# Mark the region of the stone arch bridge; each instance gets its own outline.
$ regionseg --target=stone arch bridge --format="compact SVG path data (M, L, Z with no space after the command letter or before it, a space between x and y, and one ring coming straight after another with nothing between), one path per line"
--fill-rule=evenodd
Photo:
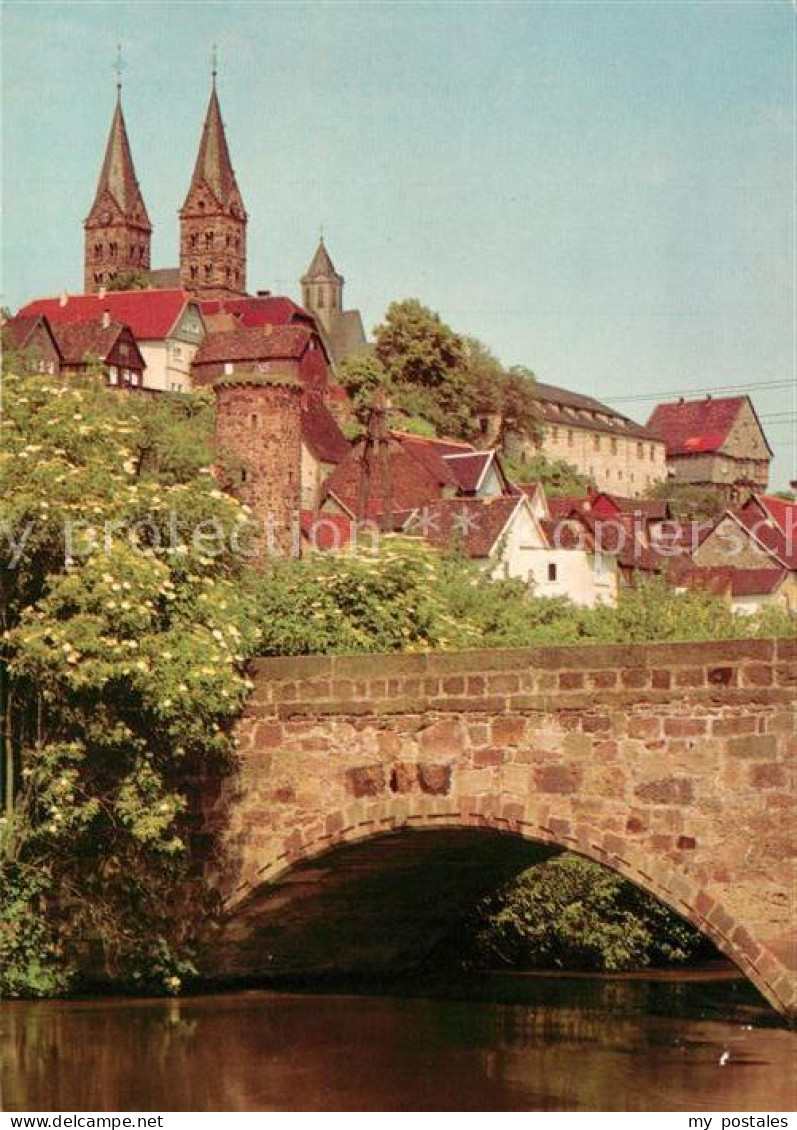
M206 790L205 816L225 847L212 877L226 899L226 919L207 945L205 970L222 977L396 969L411 963L480 896L546 853L566 848L607 865L660 899L707 934L780 1012L797 1013L793 925L795 873L793 820L795 641L751 640L626 646L590 646L377 656L261 660L256 664L254 692L236 733L241 761L235 777Z

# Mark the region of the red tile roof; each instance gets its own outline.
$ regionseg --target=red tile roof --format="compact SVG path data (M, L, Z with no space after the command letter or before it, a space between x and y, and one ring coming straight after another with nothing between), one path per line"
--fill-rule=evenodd
M647 426L665 441L668 455L683 455L718 451L724 444L739 413L748 398L744 396L714 399L710 397L695 401L682 400L657 405L650 417Z
M641 516L650 521L663 520L669 518L671 512L668 500L630 498L605 492L598 492L589 499L589 508L592 512L607 514L625 514Z
M3 322L2 327L3 336L11 348L22 349L35 328L42 321L41 316L35 315L17 315Z
M394 512L413 510L438 499L449 480L441 481L439 468L430 469L427 460L418 459L415 453L394 437L388 441L387 456L388 478L391 504ZM330 476L324 486L324 496L331 495L354 516L359 516L361 488L363 473L363 440L351 447L349 454ZM380 515L384 512L385 500L379 466L372 468L369 480L368 496L365 500L365 515L371 517ZM437 460L441 464L448 475L442 460Z
M756 509L764 516L770 517L784 533L797 531L797 504L774 496L759 494L751 496L744 509Z
M95 321L107 310L113 319L129 326L139 341L160 340L169 337L191 296L179 290L149 290L109 291L102 297L98 294L67 296L64 301L58 297L37 299L22 307L21 315L44 314L53 326Z
M575 511L581 511L585 502L585 498L571 497L548 497L548 503L549 511L552 518L564 517Z
M112 350L118 338L125 330L124 325L113 321L106 325L100 320L66 325L57 325L52 328L65 365L83 365L88 356L95 356L101 361L105 361ZM143 360L139 355L136 359L139 365Z
M759 569L732 569L732 595L737 596L750 596L770 594L776 590L787 575L786 569L764 567Z
M444 460L456 478L460 489L466 493L476 493L496 455L492 451L450 455L444 455Z
M295 325L267 326L241 327L227 331L208 334L195 356L193 363L197 366L222 363L227 361L300 360L314 335L310 327Z
M328 513L317 513L307 510L302 510L300 518L300 526L303 536L308 539L315 548L322 551L332 551L344 549L349 545L356 527L356 522L344 515Z
M750 535L773 559L790 570L797 570L797 529L783 531L772 518L764 518L753 509L746 507L739 510L727 511Z
M303 440L315 458L324 463L337 465L347 458L351 446L341 431L336 421L322 401L316 396L308 396L302 410L301 420Z
M211 318L225 314L232 315L242 327L270 325L284 325L292 323L303 323L313 327L314 319L310 313L290 298L282 296L263 295L263 296L200 300L199 304L204 316Z
M56 354L60 354L60 349L49 321L42 315L18 315L5 320L1 325L3 344L6 349L24 350L36 328L40 324L51 341Z
M656 441L657 437L648 430L612 408L586 395L534 380L531 386L531 392L537 403L542 422L547 425L580 428L603 433L633 437L643 441Z
M667 568L667 580L674 587L682 589L696 588L716 596L729 596L732 592L734 569L728 566L698 566L686 557L674 558Z
M429 503L412 517L405 528L407 532L421 535L434 546L443 550L459 548L470 558L481 559L488 557L503 533L508 523L518 509L527 505L524 499L501 496L492 498L467 498L445 499Z

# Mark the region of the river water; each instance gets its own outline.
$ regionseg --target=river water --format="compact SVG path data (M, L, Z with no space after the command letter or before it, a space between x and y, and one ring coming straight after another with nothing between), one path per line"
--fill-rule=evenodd
M385 1110L794 1111L796 1034L786 1030L747 985L737 979L588 979L513 976L482 978L465 986L403 988L403 995L252 991L199 996L179 1000L103 998L62 1002L7 1002L0 1009L3 1108L12 1111L154 1111Z

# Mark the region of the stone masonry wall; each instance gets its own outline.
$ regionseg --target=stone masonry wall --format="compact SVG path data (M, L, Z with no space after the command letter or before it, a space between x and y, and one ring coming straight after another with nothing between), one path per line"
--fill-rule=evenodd
M612 867L673 907L714 939L780 1011L795 1013L793 921L794 863L794 687L797 680L794 641L755 640L634 646L593 646L406 655L264 660L256 664L255 691L237 731L241 771L209 808L207 818L225 831L226 858L215 879L227 899L230 922L260 890L302 863L338 846L400 829L487 828L574 850Z

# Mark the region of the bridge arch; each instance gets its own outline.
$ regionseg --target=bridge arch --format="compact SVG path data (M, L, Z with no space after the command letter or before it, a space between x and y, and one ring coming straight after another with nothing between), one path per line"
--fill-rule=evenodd
M775 1009L781 1012L788 1011L788 1001L781 997L771 970L759 968L749 949L760 949L743 924L717 899L707 899L699 883L685 871L663 860L652 867L650 858L626 848L617 855L617 838L583 824L574 835L566 821L550 815L544 825L526 816L527 800L502 794L483 806L488 811L464 812L455 800L438 802L431 813L428 805L411 806L397 817L394 802L373 803L353 827L344 822L352 817L350 808L329 812L326 827L338 830L320 832L298 846L291 835L286 836L274 858L257 868L257 878L242 886L227 900L225 911L226 922L231 923L264 886L285 890L285 881L306 865L315 863L347 846L360 845L409 832L429 837L444 829L479 830L561 851L568 850L616 872L689 922L737 967ZM278 895L277 906L284 907L284 898Z
M261 661L256 668L254 694L236 735L241 757L238 777L225 783L207 812L227 846L223 861L213 878L228 907L221 941L232 945L246 934L246 923L264 899L276 905L290 883L313 882L313 867L323 878L340 854L397 837L410 854L431 830L448 834L453 847L477 832L512 843L566 849L610 867L688 920L731 959L777 1010L797 1014L792 921L794 880L794 641L748 640L703 644L552 648L453 654Z

